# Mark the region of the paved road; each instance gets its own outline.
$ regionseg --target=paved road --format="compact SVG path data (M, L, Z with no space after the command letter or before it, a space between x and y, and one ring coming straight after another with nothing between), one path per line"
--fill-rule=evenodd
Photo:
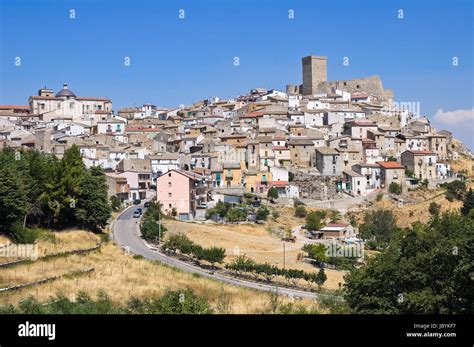
M113 226L113 233L115 242L132 253L139 255L151 260L157 260L165 264L178 268L183 271L191 273L195 273L212 279L237 286L241 286L253 289L273 292L277 291L276 286L257 283L234 278L210 272L182 261L169 257L155 249L149 247L138 234L138 226L139 218L133 218L133 211L138 207L143 207L143 205L137 205L129 208L122 213L116 220ZM315 299L321 296L325 296L334 297L331 295L319 294L300 290L278 287L279 294L294 297Z

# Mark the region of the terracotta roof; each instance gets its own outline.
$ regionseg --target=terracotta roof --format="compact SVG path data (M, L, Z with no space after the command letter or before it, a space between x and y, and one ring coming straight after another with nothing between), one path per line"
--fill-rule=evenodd
M270 184L273 186L288 186L289 184L289 182L287 181L274 181Z
M382 167L386 169L404 169L404 168L399 162L393 161L378 161L377 164L378 164Z
M29 106L17 105L0 105L0 110L16 109L17 110L29 110Z

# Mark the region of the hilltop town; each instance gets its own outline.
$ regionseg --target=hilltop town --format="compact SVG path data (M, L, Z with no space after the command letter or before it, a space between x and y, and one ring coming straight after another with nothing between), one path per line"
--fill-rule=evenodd
M419 114L419 107L413 103L397 103L391 90L385 88L378 76L347 80L327 81L327 57L309 56L302 59L302 85L287 85L286 91L257 88L229 100L206 99L189 106L168 109L145 103L142 107L128 107L114 111L112 101L106 97L85 97L76 95L66 83L58 92L44 87L28 99L28 106L0 106L0 147L34 148L61 158L66 149L74 145L78 146L86 167L99 166L104 169L109 187L109 197L115 196L123 204L154 197L162 203L164 212L182 221L205 220L205 210L214 207L218 201L236 203L246 195L253 195L257 199L267 197L269 190L277 190L279 203L292 205L297 199L309 203L320 201L349 200L370 195L377 191L404 192L423 183L435 185L459 174L451 165L463 155L471 153L461 147L455 147L450 131L433 129L428 118Z

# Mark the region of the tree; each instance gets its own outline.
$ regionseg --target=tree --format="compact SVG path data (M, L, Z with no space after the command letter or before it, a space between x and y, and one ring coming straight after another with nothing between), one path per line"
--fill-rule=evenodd
M474 313L474 294L471 277L474 270L474 247L474 221L459 214L450 212L431 220L429 224L415 223L399 237L392 239L389 247L377 255L368 259L365 266L352 269L345 279L344 295L347 303L356 313L371 314L470 314Z
M342 215L337 211L335 210L333 211L332 212L331 219L331 223L335 223L341 220L342 219Z
M469 215L470 211L474 208L474 193L471 187L468 192L466 194L464 198L463 205L461 209L461 213L465 216Z
M216 205L212 208L207 211L207 218L212 218L218 216L221 218L227 217L226 216L228 212L231 207L231 204L227 202L219 201L218 201Z
M440 205L435 202L431 202L428 209L429 213L433 216L435 216L439 215L441 205Z
M324 284L327 279L327 274L326 276L324 268L321 268L317 274L315 280L315 281L319 288Z
M466 191L466 184L464 181L456 180L455 181L444 183L440 186L446 189L446 198L450 201L452 201L456 199L458 200L462 200L464 196L464 192Z
M225 249L223 248L215 247L211 247L209 248L205 248L204 251L204 260L208 261L213 267L215 263L217 263L221 264L224 260L226 255L225 254Z
M105 177L100 167L93 167L83 174L79 183L79 187L77 205L75 212L75 216L79 224L92 231L99 231L106 226L108 221L111 216L111 208L107 199L107 194L108 188Z
M402 193L402 189L401 185L396 182L391 182L389 186L389 192L393 194L400 195Z
M140 228L141 233L144 239L150 241L157 241L162 239L165 234L167 230L162 224L160 228L160 226L157 221L151 218L143 218Z
M0 168L0 230L5 232L16 222L22 221L28 210L27 194L21 178L16 173L14 169L10 164L8 166Z
M396 218L391 210L378 209L380 210L369 211L365 213L363 223L359 226L360 238L370 241L366 244L370 248L382 248L386 246L391 238L396 235L399 230L396 224Z
M270 212L269 211L265 206L261 206L261 207L257 209L256 216L256 218L257 220L266 221Z
M114 195L110 197L110 204L113 211L117 211L121 208L122 204L119 198L115 195Z
M307 214L307 212L304 206L297 206L295 209L295 217L301 218L305 218Z
M309 231L313 231L321 229L321 214L317 213L317 211L313 211L309 213L308 213L306 217L306 227Z
M305 244L302 249L304 251L307 253L308 257L318 262L322 263L326 261L327 260L326 251L326 247L322 244L317 243L319 244Z
M268 190L267 195L268 199L272 202L277 199L278 199L279 195L277 189L274 187L272 187Z
M236 208L231 208L227 213L227 217L228 221L232 223L235 222L242 221L246 220L247 216L247 214L245 210Z

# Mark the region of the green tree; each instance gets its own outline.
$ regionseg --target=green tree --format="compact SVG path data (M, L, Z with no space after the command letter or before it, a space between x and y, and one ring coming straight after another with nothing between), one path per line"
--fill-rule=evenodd
M322 215L316 211L311 211L313 212L309 212L306 217L306 227L308 230L313 231L321 229L322 225L321 224Z
M446 189L446 198L450 201L452 201L456 199L458 200L462 200L464 196L464 194L466 190L466 184L464 181L456 180L454 181L442 184L441 186Z
M247 214L245 210L236 208L231 208L227 213L227 220L232 223L235 222L242 221L246 220Z
M265 206L261 206L261 207L257 209L256 214L256 218L257 220L266 221L270 212Z
M427 224L415 223L399 237L390 240L390 246L380 253L368 259L366 265L352 270L345 278L344 296L349 306L357 313L370 314L386 313L399 314L451 314L474 313L474 294L471 277L474 270L474 221L457 213L446 213Z
M119 198L115 195L114 195L110 197L110 204L113 211L117 211L121 209L122 204Z
M322 263L322 262L326 262L327 258L326 253L326 247L322 244L317 243L319 244L305 244L302 249L302 250L306 252L308 257Z
M378 209L380 210L369 211L365 213L363 223L359 226L360 238L370 241L366 244L370 248L381 248L385 247L393 236L396 236L399 230L396 224L396 218L391 210Z
M79 190L77 196L77 205L75 211L75 216L79 224L92 231L99 231L106 226L108 221L111 216L111 208L107 199L107 194L108 188L105 177L100 167L93 167L83 174L79 183Z
M226 255L225 253L225 249L223 248L215 247L211 247L209 248L205 248L204 251L204 260L208 261L213 267L215 263L219 263L220 265L224 260Z
M268 191L267 194L267 198L272 202L277 199L278 199L279 195L277 189L275 187L271 187Z
M327 274L326 276L324 268L321 268L318 272L316 276L315 281L319 288L324 284L327 279Z
M464 198L463 205L461 209L461 213L466 216L469 215L470 211L474 208L474 193L471 187L468 192L466 194Z
M435 216L439 215L440 211L440 209L441 205L440 205L435 202L431 202L428 209L429 213L433 216Z
M0 230L5 232L16 222L22 222L28 210L28 204L27 193L24 185L21 179L15 171L11 164L9 164L5 167L0 167Z
M301 218L305 218L307 214L307 212L304 206L297 206L295 209L295 217Z

